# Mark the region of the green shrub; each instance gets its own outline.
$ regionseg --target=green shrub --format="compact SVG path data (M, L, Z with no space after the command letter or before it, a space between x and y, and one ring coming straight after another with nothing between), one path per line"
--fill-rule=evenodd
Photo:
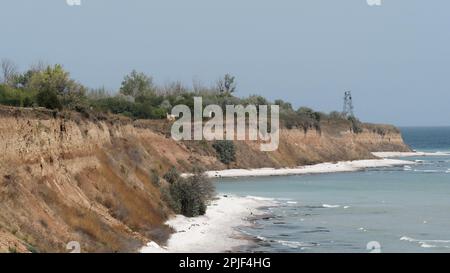
M161 188L161 197L164 202L175 212L179 212L180 210L179 206L178 208L179 203L174 201L174 199L172 196L170 186L166 186Z
M348 119L351 123L351 131L352 129L353 133L358 134L363 132L363 130L361 126L361 122L356 118L352 116L348 117Z
M230 163L235 161L236 160L235 156L236 150L235 152L235 147L233 142L228 140L219 140L221 141L217 141L213 144L213 148L217 151L218 158L222 163L226 164L230 164Z
M162 196L166 203L173 209L175 213L181 214L187 217L194 217L199 215L203 215L206 211L207 203L215 194L215 189L211 180L206 177L203 173L195 173L194 175L188 178L179 178L171 183L168 188L162 189Z
M62 109L62 105L60 101L56 92L51 90L41 90L37 95L36 99L39 106L51 109Z
M151 175L150 173L150 178L152 182L155 187L159 187L160 185L160 178L156 170L153 169L150 171Z
M174 167L170 169L163 177L167 182L171 184L175 182L180 179L180 175L179 173L175 167Z
M120 114L128 116L132 118L143 119L161 119L165 117L167 112L165 109L159 107L152 106L152 104L148 102L135 102L128 100L126 96L118 96L102 98L91 101L91 106L97 110L103 112L110 112L114 114Z
M0 85L0 103L6 105L14 106L19 107L31 107L36 101L36 96L35 92L30 91L21 89L16 89L8 86L2 85Z

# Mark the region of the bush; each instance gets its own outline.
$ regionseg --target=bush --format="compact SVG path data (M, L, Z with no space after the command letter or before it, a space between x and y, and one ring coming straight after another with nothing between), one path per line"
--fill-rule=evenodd
M0 85L0 103L6 105L14 106L19 107L30 107L34 105L36 100L36 96L35 92L33 92L21 89L16 89L8 86L2 85Z
M333 111L328 114L328 119L336 121L338 120L342 120L345 119L345 116L341 113L337 111Z
M151 175L150 173L150 178L152 183L155 187L159 187L160 185L160 178L156 170L153 169L150 171Z
M219 140L221 141L216 141L213 145L213 147L216 151L218 155L218 159L223 163L226 164L230 164L230 163L235 161L235 147L233 142L228 140Z
M348 119L351 123L351 131L352 129L353 133L358 134L363 132L363 130L361 126L360 121L356 118L352 116L351 115Z
M183 215L187 217L193 217L205 214L208 201L214 196L215 192L214 186L211 180L209 180L203 173L197 173L188 178L184 178L178 177L178 180L172 182L167 191L167 188L162 190L162 194L164 199L174 211L175 213Z
M170 169L163 177L167 182L171 184L175 182L180 179L180 175L179 173L175 167L174 167Z
M51 109L57 109L61 110L62 109L62 105L60 101L56 92L51 90L43 90L38 93L36 99L39 106Z
M97 110L103 112L110 112L114 114L120 114L128 116L132 118L145 119L160 119L165 117L167 112L165 109L158 107L152 106L151 103L145 102L134 102L127 99L126 96L117 96L113 97L102 98L95 100L91 101L91 106Z

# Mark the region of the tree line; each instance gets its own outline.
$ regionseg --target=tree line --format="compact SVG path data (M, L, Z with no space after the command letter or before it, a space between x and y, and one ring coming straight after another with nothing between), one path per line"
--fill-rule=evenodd
M56 110L70 110L89 113L94 112L100 112L124 115L136 119L164 119L174 105L183 104L193 109L193 96L202 96L204 105L216 104L225 108L225 105L266 105L275 104L280 106L280 121L282 126L289 128L300 128L306 131L311 129L320 130L320 123L324 120L346 120L350 119L335 111L327 114L305 107L294 108L291 103L280 100L270 101L260 95L253 95L243 98L235 96L237 85L235 77L228 73L211 86L205 86L195 81L191 87L187 87L180 82L173 82L161 87L155 84L152 77L144 73L134 70L124 77L118 92L110 92L103 88L91 89L71 78L70 73L64 69L62 65L47 65L40 63L33 65L24 72L19 72L16 65L11 60L3 59L1 65L0 104L21 107L43 107ZM354 130L358 130L358 121L352 118L351 122Z

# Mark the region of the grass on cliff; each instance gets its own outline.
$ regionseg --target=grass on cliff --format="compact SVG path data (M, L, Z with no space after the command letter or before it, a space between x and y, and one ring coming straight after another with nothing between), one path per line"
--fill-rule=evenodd
M269 105L274 104L280 106L280 118L282 126L289 128L302 128L305 132L311 129L320 130L321 120L339 120L347 119L335 111L329 114L318 112L306 107L294 108L291 103L279 99L272 102L261 96L253 95L243 98L235 96L237 85L236 78L228 74L208 87L197 83L190 87L178 82L174 82L161 86L155 84L152 77L143 73L134 70L124 77L119 90L109 91L103 88L97 89L89 88L71 78L70 73L64 69L62 65L57 64L45 66L41 65L31 67L23 72L11 71L0 85L0 104L21 107L33 107L38 106L58 110L68 110L77 111L87 116L108 113L123 115L135 119L164 119L175 105L187 105L192 111L194 106L193 97L202 96L204 105L220 105L224 110L226 105Z

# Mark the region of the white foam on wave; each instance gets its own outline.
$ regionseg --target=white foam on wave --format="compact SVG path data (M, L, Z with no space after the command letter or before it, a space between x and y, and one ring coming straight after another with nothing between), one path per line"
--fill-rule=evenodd
M438 173L442 171L436 170L422 170L414 169L414 172L429 173Z
M371 153L378 157L385 158L394 158L409 157L428 156L448 156L450 155L450 151L441 151L431 152L416 151L412 152L375 152Z
M293 201L287 201L287 204L296 204L299 202Z
M256 238L262 241L266 241L275 242L287 247L294 248L300 248L302 249L310 247L318 246L320 244L316 244L301 242L295 241L277 240L269 240L265 237L261 236L256 236Z
M404 236L399 239L402 241L406 241L414 243L418 243L422 248L434 248L439 247L450 248L450 246L448 245L435 245L438 244L450 244L450 240L421 240L412 238L410 237Z
M323 204L322 207L327 208L338 208L341 206L339 205L333 205L327 204Z
M267 239L265 237L261 236L256 236L256 238L262 241L266 241Z
M432 248L437 247L437 246L425 243L422 243L421 246L423 248Z
M272 198L261 197L248 195L247 197L246 195L246 198L260 201L273 201L276 199Z
M318 244L305 243L305 242L292 241L276 240L276 242L284 246L286 246L292 248L301 248L317 246Z

